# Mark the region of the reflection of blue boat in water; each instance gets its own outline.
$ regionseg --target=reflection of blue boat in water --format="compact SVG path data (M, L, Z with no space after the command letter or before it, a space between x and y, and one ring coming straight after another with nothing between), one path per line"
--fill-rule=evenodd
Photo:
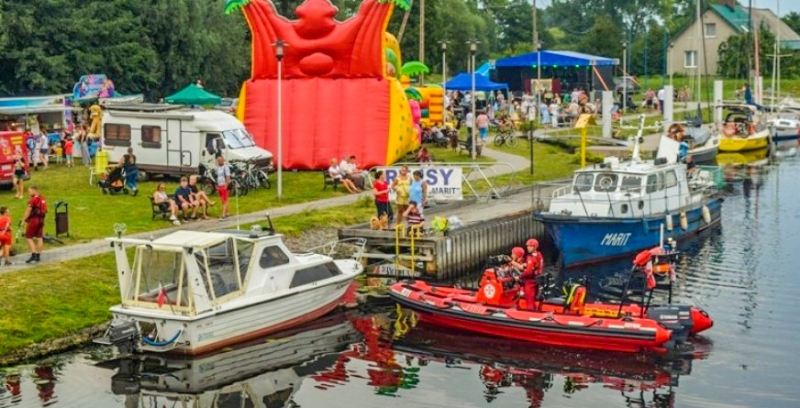
M637 145L631 161L621 164L617 158L607 158L604 163L576 171L571 185L553 191L547 211L534 213L534 218L542 222L558 248L563 266L568 267L622 257L657 245L660 241L663 224L665 236L679 240L709 228L720 222L722 198L716 196L716 189L722 180L717 169L696 169L689 175L685 164L676 162L677 151L659 150L659 159L647 162L640 160Z

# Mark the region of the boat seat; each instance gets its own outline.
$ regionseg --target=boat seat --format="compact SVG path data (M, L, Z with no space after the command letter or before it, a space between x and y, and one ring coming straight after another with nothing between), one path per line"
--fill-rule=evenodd
M556 305L560 306L564 306L566 299L563 295L558 297L553 297L545 299L544 302L546 304Z

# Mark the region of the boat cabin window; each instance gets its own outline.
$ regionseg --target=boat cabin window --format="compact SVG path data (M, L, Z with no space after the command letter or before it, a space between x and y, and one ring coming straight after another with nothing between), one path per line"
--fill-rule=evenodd
M656 174L652 174L647 177L646 193L652 193L658 190L658 177Z
M586 192L591 190L594 178L594 173L580 173L575 176L573 190L576 192Z
M152 250L145 247L138 249L136 262L138 275L136 301L159 303L159 294L163 291L162 297L164 304L176 306L189 306L188 286L186 280L186 270L181 252Z
M279 246L267 246L262 252L259 261L259 266L262 268L269 268L287 264L291 261L289 258Z
M642 178L638 176L629 176L627 175L622 177L621 188L623 192L640 193L641 191Z
M242 282L246 277L250 254L252 253L252 246L238 250L236 243L242 243L242 241L229 239L210 247L203 251L194 252L206 288L213 299L218 299L240 290ZM240 274L240 268L244 265L244 269Z
M600 174L596 177L594 187L595 191L600 192L612 192L616 191L618 182L618 174L607 174Z
M665 187L668 188L676 186L678 183L677 176L674 170L671 170L664 173L665 182Z
M308 284L336 276L342 273L334 262L329 262L324 264L314 266L302 269L296 271L289 287L292 288Z

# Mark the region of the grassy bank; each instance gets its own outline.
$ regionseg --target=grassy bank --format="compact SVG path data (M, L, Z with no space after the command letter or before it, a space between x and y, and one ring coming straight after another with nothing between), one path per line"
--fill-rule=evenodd
M45 233L54 234L55 226L53 214L57 200L69 203L70 223L70 237L65 239L67 244L87 241L112 235L114 223L126 223L128 234L160 229L171 225L167 222L161 220L151 221L151 207L147 196L152 194L159 181L140 183L140 193L136 198L129 195L104 195L96 185L88 185L89 170L81 166L69 169L61 166L51 165L49 170L31 171L31 180L26 182L26 186L36 185L47 200L50 214L46 222ZM282 200L278 201L275 185L271 190L260 189L253 191L238 200L238 212L244 214L275 207L311 201L346 194L343 188L335 192L330 189L323 191L323 180L320 172L285 172L283 183L284 195ZM5 197L4 204L10 207L13 223L17 222L25 212L26 200L15 200L11 191L0 192L0 197ZM165 180L168 193L173 193L179 184L176 180ZM209 212L210 216L218 216L221 207L218 202ZM230 203L231 211L234 215L237 211L237 200L232 197ZM269 175L274 185L275 176ZM215 194L211 199L216 200Z
M0 275L0 287L3 293L3 300L0 304L0 356L39 342L63 337L106 321L110 318L109 307L119 302L114 256L110 253L57 264L48 264L32 269ZM375 210L371 200L367 198L353 205L322 210L310 210L294 215L273 219L276 230L288 236L296 236L315 228L334 228L366 222Z

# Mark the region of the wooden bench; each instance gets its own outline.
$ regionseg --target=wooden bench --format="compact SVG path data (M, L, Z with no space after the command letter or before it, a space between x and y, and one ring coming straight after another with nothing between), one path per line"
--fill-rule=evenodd
M335 178L331 176L329 172L326 170L322 170L324 184L323 186L323 190L324 190L329 186L331 186L335 192L337 188L341 182L340 179Z
M162 208L160 204L156 204L153 196L148 196L149 200L151 204L152 216L152 220L154 220L158 217L162 217L165 221L171 214L168 208L166 209Z

